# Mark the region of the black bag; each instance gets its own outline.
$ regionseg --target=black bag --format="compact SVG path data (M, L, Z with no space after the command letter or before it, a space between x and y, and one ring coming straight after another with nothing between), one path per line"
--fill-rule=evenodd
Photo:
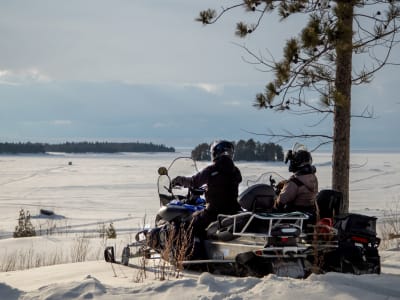
M320 219L325 218L332 218L336 215L340 214L343 200L343 196L341 192L333 190L327 189L326 190L322 190L318 193L316 201L318 206L319 212L319 217Z
M334 217L334 226L338 231L338 236L339 240L341 240L348 237L348 236L355 235L368 238L375 238L377 234L376 229L376 222L378 218L359 214L350 213L339 215Z

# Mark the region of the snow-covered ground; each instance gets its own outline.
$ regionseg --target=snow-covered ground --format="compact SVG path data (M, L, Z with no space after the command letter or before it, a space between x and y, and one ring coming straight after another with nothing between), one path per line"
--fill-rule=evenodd
M187 299L265 299L400 299L400 250L395 241L391 249L380 249L382 264L382 274L359 276L333 273L322 275L313 275L305 280L281 278L272 275L264 278L236 278L186 272L179 279L171 278L162 282L149 270L144 282L137 282L138 270L120 266L112 266L102 261L102 251L108 242L98 236L100 229L112 222L117 231L118 237L113 243L119 249L132 240L135 232L147 224L152 224L154 216L159 207L156 185L158 166L167 166L179 153L156 153L152 154L104 154L70 155L59 154L39 155L0 156L0 270L18 268L18 262L32 269L0 272L0 299ZM400 153L354 153L351 158L350 211L379 217L380 222L387 217L387 212L400 212ZM289 177L287 166L282 163L258 163L237 162L244 178L250 178L268 171L278 172L284 177ZM34 227L42 236L20 239L12 238L20 209L29 210ZM313 154L321 189L330 187L331 177L331 156L325 153ZM40 214L40 209L52 210L56 215L51 218ZM86 262L70 262L81 260L84 252ZM53 266L34 267L53 263L59 263ZM207 163L199 163L199 169Z

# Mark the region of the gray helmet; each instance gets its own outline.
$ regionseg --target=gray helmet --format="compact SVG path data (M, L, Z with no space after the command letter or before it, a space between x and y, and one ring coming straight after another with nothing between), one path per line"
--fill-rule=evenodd
M230 142L225 140L217 140L219 141L214 141L211 145L210 150L212 161L214 161L224 155L229 156L232 160L234 156L234 147L233 143Z

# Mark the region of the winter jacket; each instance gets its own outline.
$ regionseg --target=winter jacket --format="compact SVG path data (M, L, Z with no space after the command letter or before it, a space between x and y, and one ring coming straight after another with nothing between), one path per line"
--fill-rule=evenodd
M286 181L276 201L278 207L284 207L288 210L297 210L311 212L315 212L315 204L316 196L318 192L318 182L317 178L315 174L315 168L309 165L297 172Z
M212 164L208 166L198 173L191 177L184 177L183 180L184 186L197 187L207 184L207 189L205 193L206 203L206 210L207 210L214 214L234 214L241 210L239 203L237 202L238 194L238 187L242 179L240 170L236 167L231 159L227 156L222 156Z

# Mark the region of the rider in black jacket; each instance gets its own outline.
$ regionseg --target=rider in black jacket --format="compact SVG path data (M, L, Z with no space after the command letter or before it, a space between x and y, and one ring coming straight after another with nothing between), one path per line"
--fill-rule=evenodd
M193 214L193 234L199 237L203 237L205 233L205 228L212 222L216 220L218 214L234 214L241 210L239 203L237 202L238 194L238 187L242 179L241 172L233 163L234 148L233 144L227 141L216 141L211 146L210 152L212 157L213 163L198 173L190 177L178 176L172 180L172 185L180 185L186 187L199 187L206 184L207 188L205 193L206 201L206 208Z

